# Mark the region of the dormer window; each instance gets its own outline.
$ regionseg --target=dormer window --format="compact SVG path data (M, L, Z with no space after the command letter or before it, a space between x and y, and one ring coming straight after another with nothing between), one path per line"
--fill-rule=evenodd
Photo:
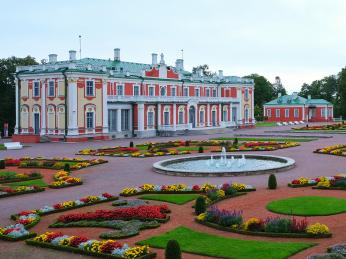
M35 81L33 85L33 97L39 97L40 95L40 85L39 81Z
M90 80L86 81L86 96L93 96L95 95L94 90L94 81Z

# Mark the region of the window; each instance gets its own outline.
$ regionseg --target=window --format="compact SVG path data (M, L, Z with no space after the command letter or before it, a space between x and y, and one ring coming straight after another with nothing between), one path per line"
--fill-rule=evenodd
M189 91L188 87L184 87L183 90L183 96L188 96L189 95Z
M299 117L299 109L295 108L294 111L294 117L297 118Z
M40 83L37 81L34 82L33 91L33 97L39 97L40 95Z
M133 95L135 96L139 96L140 94L140 89L138 85L134 85L136 86L133 86Z
M109 131L111 132L115 132L117 129L117 110L115 109L109 109L108 112L108 123Z
M123 86L124 85L117 85L117 95L119 96L123 96L124 95Z
M248 100L249 98L249 90L247 89L245 89L245 93L244 96L245 100Z
M154 96L155 94L155 88L152 86L150 86L149 89L149 96Z
M227 110L223 110L223 112L222 117L223 115L222 121L228 121L227 116Z
M86 115L86 120L87 124L86 122L87 125L86 125L88 129L93 129L94 127L94 112L87 112Z
M176 96L176 87L172 87L171 90L171 96Z
M331 117L332 115L332 109L328 109L328 117Z
M53 97L51 96L55 96L55 82L53 81L49 81L48 86L48 96Z
M128 131L129 129L129 109L122 109L121 112L121 130L124 131Z
M153 111L149 111L148 113L147 120L148 121L147 124L148 128L153 128L154 126L154 113Z
M276 109L276 118L279 118L280 116L280 109Z
M166 111L164 113L164 125L169 125L170 124L169 117L169 113L170 112Z
M195 88L195 96L199 97L200 95L200 89L199 88Z
M266 116L270 118L271 116L271 109L267 109L266 111L268 112L266 114L268 115Z
M200 115L199 120L200 118L200 123L204 123L204 110L200 110Z
M94 96L94 82L89 80L90 81L86 81L86 96Z
M166 94L166 88L165 87L161 87L160 90L160 94L161 96L165 96Z
M206 90L206 96L209 97L210 95L210 89L208 87Z
M212 95L213 97L217 97L217 92L216 88L213 88L212 91Z
M249 118L249 109L247 108L245 108L245 121L248 122Z
M183 111L179 111L178 116L178 123L180 124L184 124L184 112Z
M321 117L325 117L325 109L323 107L321 110Z
M288 118L289 116L289 109L285 109L285 118Z

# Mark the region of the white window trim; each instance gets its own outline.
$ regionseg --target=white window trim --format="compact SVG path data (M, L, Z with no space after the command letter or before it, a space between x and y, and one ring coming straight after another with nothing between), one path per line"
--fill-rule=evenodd
M164 96L162 97L167 96L167 87L165 86L160 86L159 96ZM162 89L164 89L165 93L164 91L164 95L161 94Z
M275 109L275 116L276 118L280 118L280 112L281 114L280 109Z
M141 96L141 90L140 92L141 88L140 90L140 85L135 84L134 86L133 84L133 96ZM138 87L138 95L135 95L135 87Z
M183 92L182 96L187 97L188 97L190 93L189 92L189 88L190 87L187 86L183 87ZM186 88L187 90L187 95L184 95L185 91Z
M88 79L86 80L85 81L85 96L88 97L94 97L96 96L95 81L96 80ZM87 82L93 82L93 95L88 95L87 92Z
M171 95L172 97L176 97L177 95L177 87L175 86L171 86ZM173 89L175 89L175 95L172 95Z
M286 107L285 112L285 118L289 118L290 111L289 107L288 110Z
M149 85L148 88L148 96L155 96L155 86L151 85ZM153 89L153 95L150 95L150 89Z
M154 129L155 127L155 109L153 107L149 107L147 111L147 129ZM149 125L149 114L150 112L153 113L153 124L151 125Z
M116 96L124 96L125 92L124 94L124 84L116 84ZM122 86L120 87L122 87L122 93L123 94L119 95L118 87Z
M50 97L55 97L56 96L55 81L56 80L49 80L48 83L48 91L47 96ZM50 83L53 82L53 93L55 94L51 95L50 94Z
M195 97L200 97L201 95L201 91L200 87L195 87ZM196 94L197 92L198 89L198 95Z
M271 118L271 109L266 108L266 116L269 118Z
M210 88L205 88L205 95L206 97L210 97ZM206 94L209 93L208 95Z
M294 118L299 118L299 108L294 108Z
M35 97L40 97L41 95L40 82L39 80L35 80L33 81L32 90L32 96ZM35 83L38 83L38 95L34 95L35 91Z

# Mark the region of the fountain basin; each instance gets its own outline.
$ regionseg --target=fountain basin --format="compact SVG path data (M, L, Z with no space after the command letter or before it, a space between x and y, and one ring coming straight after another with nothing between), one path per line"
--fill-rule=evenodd
M295 166L295 160L285 157L265 155L234 155L236 154L228 155L205 155L185 157L169 159L160 161L153 164L153 170L158 173L169 175L182 176L234 176L249 175L273 173L287 170Z

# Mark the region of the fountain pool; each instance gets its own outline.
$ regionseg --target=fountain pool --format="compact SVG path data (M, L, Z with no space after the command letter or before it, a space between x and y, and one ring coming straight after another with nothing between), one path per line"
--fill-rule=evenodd
M221 154L215 155L206 155L185 157L165 160L154 163L153 168L155 172L171 175L184 176L234 176L241 175L260 174L276 172L289 169L295 165L295 161L291 158L265 155L250 155L246 154L240 155L228 155L223 147Z

